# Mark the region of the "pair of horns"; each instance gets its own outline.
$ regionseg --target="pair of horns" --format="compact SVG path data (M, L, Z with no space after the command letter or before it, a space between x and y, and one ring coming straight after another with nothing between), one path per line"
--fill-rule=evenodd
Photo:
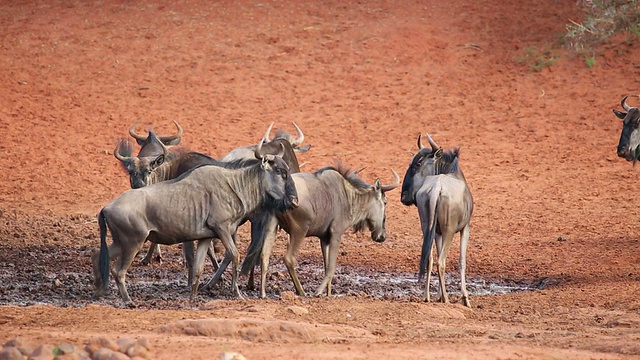
M297 134L297 138L295 139L291 136L287 134L286 139L291 143L292 147L296 147L300 145L304 140L304 135L302 131L297 125L294 121L292 123L296 130ZM268 129L263 138L266 142L268 142L272 141L270 138L270 133L273 125L273 121Z
M160 136L156 136L163 144L170 145L177 145L180 141L183 134L183 130L181 126L177 123L174 119L173 122L177 129L177 133L172 135ZM135 132L136 126L142 121L139 119L130 127L129 132L130 136L136 139L139 143L144 141L148 139L149 135L142 135Z
M132 152L132 146L130 142L125 140L120 140L114 151L114 155L119 161L124 162L130 161L135 157L131 156ZM168 154L169 150L167 146L161 141L160 137L156 136L154 132L151 130L145 140L149 138L152 142L157 139L157 143L162 147L162 151L165 156Z
M427 132L426 137L427 135L427 139L433 151L440 149L440 148L437 144L431 137ZM425 147L422 143L422 141L421 134L419 134L417 139L417 143L418 147L420 150L424 148Z

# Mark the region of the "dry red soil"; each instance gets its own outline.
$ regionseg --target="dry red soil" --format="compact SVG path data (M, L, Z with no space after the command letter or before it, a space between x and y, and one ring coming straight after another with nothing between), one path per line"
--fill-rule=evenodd
M640 180L637 169L615 155L621 124L612 112L624 95L638 93L640 49L636 42L615 41L602 47L595 66L588 68L583 59L560 50L558 38L570 18L579 22L581 11L573 1L398 1L270 1L196 2L107 1L92 3L68 1L4 2L0 5L0 180L0 266L3 289L14 289L30 275L52 280L26 289L41 305L26 305L5 296L0 311L0 342L18 336L39 342L80 344L95 336L149 338L157 359L216 358L224 350L239 351L250 359L407 358L477 359L516 358L572 359L640 357ZM307 172L340 160L356 168L366 166L362 175L367 181L392 179L390 168L404 174L420 133L428 132L445 148L461 146L461 162L476 202L467 265L469 278L535 284L538 289L504 294L471 294L472 309L462 307L453 285L452 304L421 303L415 296L376 296L350 293L337 282L333 289L344 295L328 298L280 298L279 291L294 289L285 274L282 288L263 301L247 290L247 300L216 298L216 291L202 294L196 304L189 304L186 290L159 286L156 303L130 290L145 305L134 309L124 307L113 286L107 299L91 300L90 249L99 247L96 213L130 184L112 152L119 139L127 136L127 128L139 117L159 133L172 133L174 118L186 129L181 146L219 157L235 147L255 143L271 121L293 133L291 120L301 126L312 149L299 157ZM345 235L338 264L377 273L417 273L422 240L417 210L401 205L399 190L388 193L387 241L378 245L364 236ZM165 247L169 261L130 269L130 285L141 271L186 277L179 263L179 247ZM522 58L533 49L539 54L550 48L561 60L535 73ZM311 238L301 251L300 260L321 269L318 241ZM79 296L71 297L61 270L77 272ZM448 263L448 273L457 278L457 236ZM206 319L198 336L179 320ZM280 263L287 239L281 235L271 261ZM162 298L183 298L185 306L164 305ZM305 307L309 314L297 315L287 309L291 304ZM243 227L239 242L246 249L247 232Z

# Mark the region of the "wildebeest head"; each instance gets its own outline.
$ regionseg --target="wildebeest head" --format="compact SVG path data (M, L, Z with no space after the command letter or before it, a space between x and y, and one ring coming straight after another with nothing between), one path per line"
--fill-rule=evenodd
M143 187L148 185L148 179L153 170L164 163L165 158L168 154L168 148L161 142L159 140L154 133L150 131L148 137L149 143L154 143L159 144L161 151L159 155L153 156L136 157L132 156L132 145L129 141L121 140L116 147L114 151L114 155L120 162L129 175L131 188L135 189Z
M623 126L617 150L617 155L629 161L636 162L640 156L639 145L640 147L640 109L626 105L627 95L621 100L621 105L626 112L626 113L617 110L613 110L614 114L619 118L623 120Z
M362 220L354 225L354 231L358 232L367 228L371 231L371 239L377 242L384 242L386 239L386 207L387 201L385 193L396 188L399 184L399 176L392 168L394 179L394 183L387 185L382 185L381 181L378 177L372 186L367 184L364 188L365 182L358 178L357 173L363 169L347 174L347 180L352 184L369 193L368 201L365 202L362 216Z
M426 177L449 172L445 167L451 167L454 159L457 159L459 149L457 148L451 151L444 152L442 148L438 146L428 133L426 135L430 145L430 148L423 146L421 139L421 135L418 135L417 143L419 151L414 155L405 175L402 186L401 201L406 206L414 205L416 194L422 185Z
M141 147L137 157L156 157L163 154L164 146L169 146L176 145L180 143L183 130L179 124L175 120L173 121L178 131L174 135L158 136L152 137L150 130L148 135L138 134L135 130L140 120L138 120L129 128L129 133L137 142Z
M276 210L281 211L285 211L290 208L294 208L298 206L298 197L294 182L291 176L289 167L282 157L284 153L284 146L279 154L262 154L262 147L264 140L263 138L255 149L255 157L261 161L261 167L265 172L266 191L276 204Z

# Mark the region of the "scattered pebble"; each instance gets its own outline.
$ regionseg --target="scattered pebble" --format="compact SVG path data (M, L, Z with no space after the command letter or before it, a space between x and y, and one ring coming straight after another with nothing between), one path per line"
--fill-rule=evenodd
M246 360L246 358L242 355L240 353L232 352L225 352L221 354L220 360Z
M304 308L304 307L292 305L293 306L288 306L287 309L288 310L297 315L301 316L309 313L308 309Z

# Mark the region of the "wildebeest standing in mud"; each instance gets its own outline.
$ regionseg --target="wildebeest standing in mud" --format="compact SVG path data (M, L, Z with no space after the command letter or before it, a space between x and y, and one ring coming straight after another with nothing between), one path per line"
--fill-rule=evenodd
M460 252L459 267L461 279L461 289L464 305L470 307L469 296L466 287L466 253L469 239L470 221L473 210L473 199L462 171L459 166L459 148L446 152L436 144L431 137L427 134L431 148L427 148L422 145L420 134L418 138L419 153L415 154L405 175L402 186L401 201L405 206L416 205L418 209L423 235L423 244L420 263L419 280L423 278L426 270L427 278L425 290L425 301L430 301L429 287L431 271L433 263L432 252L433 241L435 236L438 259L438 274L440 285L439 293L441 302L448 302L444 277L446 265L446 258L455 234L460 232Z
M617 149L617 155L622 158L628 161L633 161L634 165L640 156L640 109L636 107L632 107L626 104L627 96L625 96L621 101L621 105L626 112L622 112L614 109L613 112L619 118L623 120L623 126Z
M331 295L331 282L335 272L337 256L343 233L351 226L357 231L369 228L373 241L382 242L386 239L385 219L386 201L385 193L399 186L399 176L392 170L395 183L383 186L378 178L373 185L368 184L341 164L337 167L327 167L312 173L298 173L292 175L297 190L299 202L297 208L276 213L280 227L291 236L284 261L299 296L305 295L295 269L298 249L306 237L314 236L320 239L325 272L325 277L315 292L316 297L327 290L327 296ZM261 285L261 296L266 297L266 276L271 249L275 238L275 233L268 230L260 243L254 243L253 239L242 267L242 273L246 274L257 262L260 256L262 260ZM262 250L252 252L252 247Z
M215 166L202 166L194 169L173 180L160 182L143 188L127 190L104 207L99 214L100 238L100 250L92 255L97 297L102 296L108 291L110 258L116 258L116 281L121 297L127 302L131 302L125 283L126 271L147 238L157 243L170 245L182 242L205 239L198 244L195 262L197 270L191 296L196 297L205 254L212 238L220 238L225 247L227 256L232 259L234 266L232 270L232 289L241 297L237 284L238 253L232 235L245 217L256 209L271 207L278 210L285 210L297 204L297 193L287 165L280 156L261 154L258 146L254 156L262 161L254 165L237 169L227 169ZM108 248L106 242L107 226L112 235L113 243Z

